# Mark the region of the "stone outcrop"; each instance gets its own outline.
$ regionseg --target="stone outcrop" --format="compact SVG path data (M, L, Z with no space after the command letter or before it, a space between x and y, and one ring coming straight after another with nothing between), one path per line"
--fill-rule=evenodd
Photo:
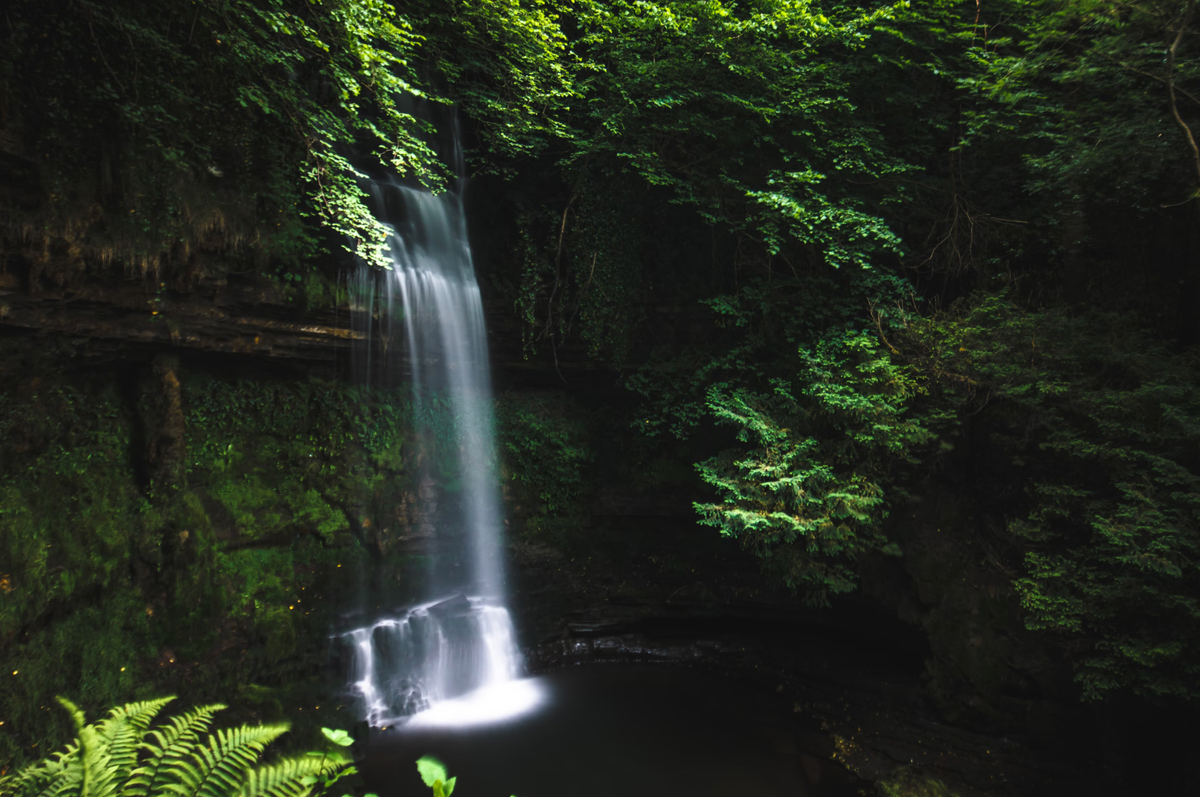
M201 279L184 292L138 279L85 280L33 291L15 270L0 271L0 330L40 338L70 338L81 342L85 352L98 359L121 355L153 354L165 350L187 350L288 360L329 368L347 360L350 346L359 336L349 327L346 309L303 310L275 281L261 278L215 277Z

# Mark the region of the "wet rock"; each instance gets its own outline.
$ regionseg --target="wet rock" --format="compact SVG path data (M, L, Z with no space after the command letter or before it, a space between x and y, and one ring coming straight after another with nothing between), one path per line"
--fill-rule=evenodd
M431 614L439 618L443 618L463 616L472 613L472 608L471 603L465 594L460 594L429 607L427 611Z

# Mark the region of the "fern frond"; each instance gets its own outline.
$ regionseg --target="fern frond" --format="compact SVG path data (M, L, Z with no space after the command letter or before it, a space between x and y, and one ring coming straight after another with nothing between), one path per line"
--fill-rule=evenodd
M0 797L22 797L27 793L41 788L43 784L52 779L55 774L48 766L51 762L47 761L38 761L24 767L10 775L0 778Z
M114 779L119 784L125 783L136 765L139 750L150 724L164 706L175 698L171 696L156 700L131 703L112 709L108 718L97 724L96 729L97 735L104 741L111 765L114 769Z
M342 769L349 762L339 753L290 759L254 769L264 748L288 730L289 724L246 726L211 732L202 740L200 734L208 731L214 714L226 707L218 704L200 707L150 729L154 719L171 698L129 704L112 710L105 720L89 726L83 711L61 696L59 702L69 712L78 736L61 751L0 780L0 797L310 797L319 776ZM142 752L146 755L140 767L137 761Z
M161 794L168 783L178 781L173 769L192 757L200 740L200 734L207 731L215 714L227 706L220 704L214 704L199 707L182 715L170 717L165 725L161 725L147 734L141 746L149 755L142 765L133 771L122 792L122 797L144 797Z
M0 797L50 797L74 785L77 789L80 772L76 756L78 750L72 746L67 751L55 753L52 757L28 765L17 772L0 780Z
M86 717L83 711L69 700L61 696L56 697L57 702L65 708L70 716L77 732L81 734L80 741L82 738L82 732L86 725Z
M306 756L284 759L274 764L254 769L247 773L238 797L308 797L315 784L314 778L337 771L350 762L340 754L335 752L323 757L317 756Z
M219 730L209 735L207 745L198 748L188 765L175 768L179 779L168 786L170 790L182 797L233 797L238 793L246 772L255 764L264 747L290 729L287 723L276 725L244 726Z
M79 795L83 773L78 738L68 744L64 750L54 754L54 760L58 767L58 771L53 782L47 783L44 789L31 797L59 797L59 795Z
M80 797L111 797L116 788L114 777L115 769L111 764L107 750L107 746L99 735L95 726L87 725L84 712L64 697L58 696L57 701L67 710L77 730L77 757L80 767L80 781L78 793Z
M64 765L63 769L51 780L44 783L40 791L30 792L26 797L78 797L81 791L83 769L78 758L70 758Z

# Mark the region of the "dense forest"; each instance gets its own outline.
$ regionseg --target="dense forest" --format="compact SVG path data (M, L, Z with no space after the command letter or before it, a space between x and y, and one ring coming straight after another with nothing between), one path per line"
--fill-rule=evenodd
M1163 794L1200 789L1194 735L1167 731L1200 703L1200 19L1195 0L903 0L895 3L782 0L9 0L0 18L0 770L34 761L71 736L56 694L97 716L110 706L177 693L191 703L227 702L238 721L291 721L302 745L352 720L316 710L338 676L328 663L328 630L350 603L404 598L428 554L405 543L417 519L418 484L416 460L446 458L455 444L440 405L355 376L355 351L390 343L354 337L352 271L387 272L386 226L369 211L362 179L380 173L441 193L461 177L496 372L496 421L514 585L571 597L666 594L709 607L748 599L836 617L869 604L923 638L922 698L942 722L1047 744L1081 724L1180 745L1161 762ZM523 645L536 649L556 609L529 608ZM935 794L921 785L860 772L885 794ZM621 535L616 527L666 525L670 532ZM461 165L446 141L453 126L464 144Z

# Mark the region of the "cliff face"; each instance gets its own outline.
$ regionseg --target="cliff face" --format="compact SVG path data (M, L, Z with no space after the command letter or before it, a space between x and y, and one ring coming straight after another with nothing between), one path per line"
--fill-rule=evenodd
M134 358L165 350L190 351L274 359L331 373L348 358L349 348L358 337L347 325L348 309L331 308L302 309L296 296L271 279L227 277L199 278L185 288L141 279L75 280L50 286L10 267L0 278L1 323L7 335L22 335L31 341L51 338L76 339L94 356Z
M453 486L417 476L452 456L454 441L438 431L418 441L406 385L369 389L354 378L354 353L388 344L405 351L404 341L363 340L337 263L331 258L291 271L222 254L217 245L170 252L159 276L134 271L60 235L40 235L12 223L0 243L0 590L0 653L18 674L0 684L0 758L17 761L61 741L61 729L42 709L58 692L80 697L92 712L148 691L239 704L255 718L288 717L304 728L322 721L311 712L341 685L329 671L327 635L347 611L382 611L416 597L429 558L455 555L433 538L419 508L453 503ZM525 361L511 316L493 309L492 354L509 407L525 406L510 391L561 381L552 364ZM506 489L514 524L541 513L538 495L519 482ZM19 206L8 204L6 219L31 218Z

